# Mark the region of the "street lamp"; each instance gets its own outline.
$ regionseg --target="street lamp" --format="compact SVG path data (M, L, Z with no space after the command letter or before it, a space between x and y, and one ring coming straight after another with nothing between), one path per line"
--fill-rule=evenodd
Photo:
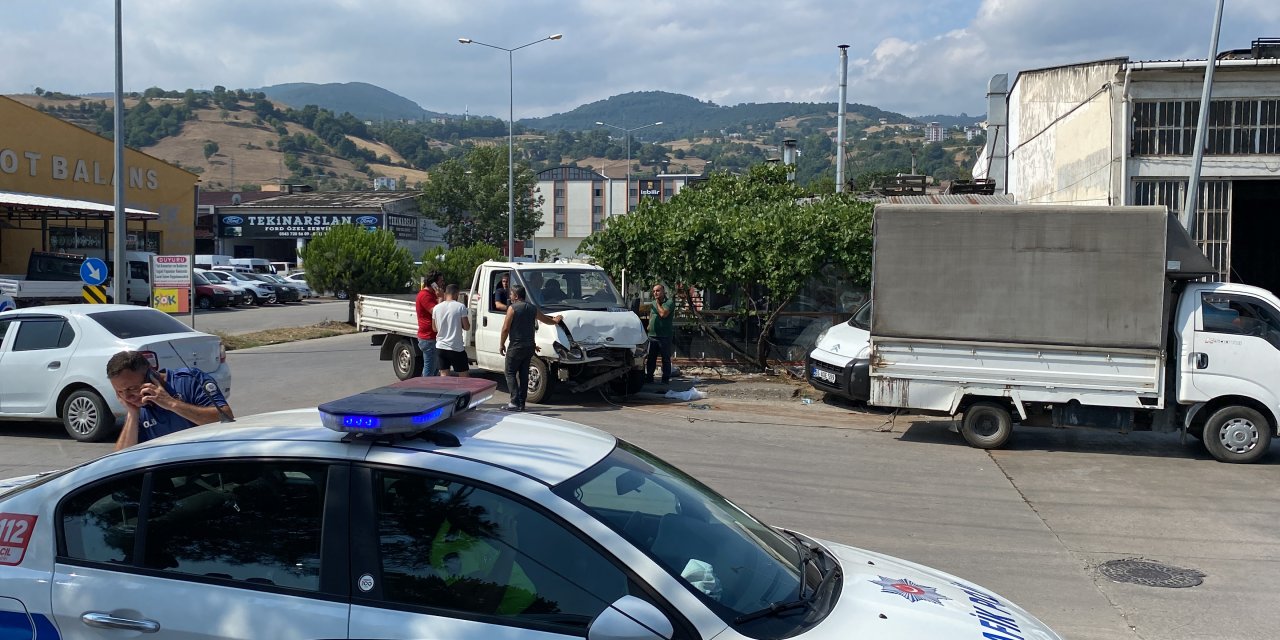
M513 125L514 121L513 96L513 52L549 40L560 40L564 34L554 34L514 48L507 48L476 41L469 38L458 38L458 42L462 44L475 44L507 52L509 65L509 107L508 190L509 194L508 207L508 258L514 261L515 230L514 183L514 144Z
M627 128L599 121L594 124L601 126L606 126L623 131L626 139L626 148L627 164L626 179L627 183L626 190L626 210L630 211L630 194L631 174L630 151L630 134L635 131L654 126L663 125L662 121L644 125L633 128Z

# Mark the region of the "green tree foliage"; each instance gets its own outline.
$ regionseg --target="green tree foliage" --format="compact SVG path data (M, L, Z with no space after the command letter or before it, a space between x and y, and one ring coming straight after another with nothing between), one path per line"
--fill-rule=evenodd
M218 152L220 147L216 141L209 140L204 144L203 149L204 156L206 160L210 158Z
M354 324L356 299L359 294L403 292L413 272L413 259L408 250L397 245L393 233L386 230L369 231L357 225L335 225L315 237L298 253L306 267L308 285L319 291L346 291L349 295L349 323Z
M609 219L605 229L588 237L578 251L590 255L615 275L625 268L629 279L666 283L682 297L688 310L693 308L691 289L742 294L734 297L743 301L736 311L745 318L754 316L763 326L754 353L747 353L722 338L706 316L690 314L708 336L757 366L766 367L769 350L768 337L781 309L789 303L808 278L828 264L840 268L861 282L869 281L871 262L871 206L843 193L812 198L804 189L787 181L785 167L757 164L743 178L719 172L697 188L686 189L664 204L645 199L634 213Z
M461 246L448 249L441 247L434 247L423 253L416 275L416 280L424 277L433 270L438 270L444 274L446 284L457 284L461 290L470 289L476 268L485 261L502 259L501 250L491 245L478 243L468 246Z
M421 211L445 230L447 243L454 246L482 243L506 247L508 231L508 160L506 147L474 147L461 159L447 161L438 167L418 198ZM525 163L518 162L515 167L515 239L528 239L542 223L541 208L543 197L535 192L537 178Z

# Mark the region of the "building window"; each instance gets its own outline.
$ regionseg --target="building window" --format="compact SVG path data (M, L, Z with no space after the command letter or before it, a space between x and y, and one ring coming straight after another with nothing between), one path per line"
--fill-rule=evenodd
M603 213L603 207L599 205L595 205L594 207L593 205L593 214L599 214Z
M636 197L638 194L638 189L632 187L629 191L629 195L632 197Z
M1214 279L1220 281L1231 281L1231 250L1230 235L1232 211L1231 206L1231 180L1205 180L1200 183L1201 200L1196 209L1197 220L1195 224L1196 234L1195 241L1219 273ZM1155 205L1168 207L1170 214L1176 217L1180 215L1184 204L1187 182L1183 180L1134 180L1133 185L1133 205Z
M1238 100L1216 100L1211 102L1206 139L1206 153L1213 155L1251 155L1280 153L1280 99L1242 99ZM1199 112L1199 102L1194 100L1175 100L1171 101L1141 101L1134 103L1131 155L1192 155Z
M554 229L556 233L563 233L565 230L565 222L556 222L554 225Z
M601 197L604 191L600 188L596 188L592 190L595 197Z
M604 227L604 221L593 221L593 231L601 231Z
M565 211L565 210L564 206L560 205L556 205L554 208L554 213L557 215L563 215Z
M555 191L555 197L559 198L563 198L565 195L565 190L562 188L556 188Z
M668 198L673 196L673 189L671 188L664 188L663 193L664 197Z

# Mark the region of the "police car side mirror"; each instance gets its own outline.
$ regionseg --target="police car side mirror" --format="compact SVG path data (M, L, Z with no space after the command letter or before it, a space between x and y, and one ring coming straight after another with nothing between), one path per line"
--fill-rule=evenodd
M590 624L587 635L588 640L670 640L674 632L672 624L666 616L652 604L634 596L628 595L622 597L599 614Z

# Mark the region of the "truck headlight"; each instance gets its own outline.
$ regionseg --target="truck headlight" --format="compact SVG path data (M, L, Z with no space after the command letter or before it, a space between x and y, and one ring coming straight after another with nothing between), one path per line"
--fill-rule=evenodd
M640 344L635 347L634 352L634 357L638 359L642 359L646 356L649 349L649 341L645 340Z
M572 347L566 347L558 341L552 344L554 350L562 360L580 360L585 357L581 349L576 344Z

